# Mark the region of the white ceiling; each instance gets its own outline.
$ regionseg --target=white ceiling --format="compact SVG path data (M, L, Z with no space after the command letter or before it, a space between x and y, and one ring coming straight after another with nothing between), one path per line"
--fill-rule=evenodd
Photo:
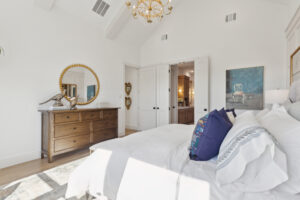
M292 1L290 0L263 0L265 1L269 1L270 2L283 4L287 5Z
M59 9L75 18L73 20L82 20L92 24L97 27L103 30L107 38L120 42L138 46L142 45L157 28L161 23L146 24L143 19L139 20L134 20L130 13L125 5L125 0L104 0L111 5L104 17L103 17L93 12L92 9L96 2L96 0L34 0L36 1L43 2L46 4L50 1L54 2L53 6L55 9ZM260 0L263 1L267 1L275 3L285 4L289 4L291 0ZM174 8L177 5L180 0L173 0Z
M120 5L121 0L116 1L114 0L104 0L111 5L106 14L105 17L100 16L94 12L93 13L92 9L96 2L96 0L56 0L54 6L57 8L62 10L71 15L75 18L79 18L82 20L89 21L87 22L92 23L98 25L102 27L106 27L109 22L116 12L117 12Z

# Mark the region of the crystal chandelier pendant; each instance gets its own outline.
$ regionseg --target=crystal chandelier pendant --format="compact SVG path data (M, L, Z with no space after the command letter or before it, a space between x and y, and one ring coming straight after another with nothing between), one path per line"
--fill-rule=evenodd
M142 17L143 18L148 22L146 23L151 23L155 20L162 20L165 14L166 15L170 15L172 12L173 8L171 4L171 0L128 0L127 2L126 0L126 5L131 11L131 13L134 18L138 18L138 16Z

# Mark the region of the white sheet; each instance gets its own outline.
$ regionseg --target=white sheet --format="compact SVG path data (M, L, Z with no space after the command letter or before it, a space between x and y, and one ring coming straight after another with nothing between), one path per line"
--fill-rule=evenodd
M230 188L219 188L215 183L215 164L213 161L205 162L197 162L188 160L188 149L191 139L194 126L180 125L170 125L138 133L124 138L112 140L95 145L92 149L96 150L86 161L73 172L69 180L66 197L79 196L83 194L87 191L94 196L106 195L111 200L180 200L204 200L208 199L217 200L229 199L232 200L251 199L262 200L269 199L273 200L300 199L300 196L284 196L275 192L257 193L242 193ZM182 174L179 179L179 174Z

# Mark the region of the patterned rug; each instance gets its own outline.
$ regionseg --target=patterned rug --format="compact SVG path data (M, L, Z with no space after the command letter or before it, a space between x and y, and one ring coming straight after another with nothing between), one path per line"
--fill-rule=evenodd
M38 174L33 175L16 181L4 186L0 187L0 200L65 200L64 196L67 186L68 179L73 170L84 161L84 158L78 160L56 167ZM82 200L87 200L91 198L87 196L84 196L78 199ZM69 200L77 200L77 198L72 198Z

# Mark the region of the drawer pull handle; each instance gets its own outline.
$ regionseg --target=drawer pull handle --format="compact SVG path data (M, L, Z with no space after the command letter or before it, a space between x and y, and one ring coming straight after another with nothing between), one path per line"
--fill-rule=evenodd
M76 130L78 128L74 127L73 130Z
M71 116L66 116L67 119L71 118L69 117Z
M76 140L73 140L73 143L76 143Z

